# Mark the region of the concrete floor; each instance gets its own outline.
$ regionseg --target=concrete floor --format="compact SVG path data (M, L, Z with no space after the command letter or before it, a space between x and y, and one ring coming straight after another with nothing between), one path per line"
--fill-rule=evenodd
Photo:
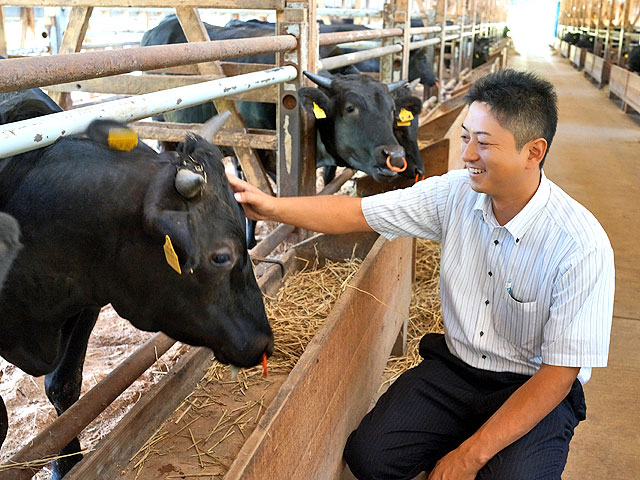
M553 83L558 91L560 112L558 130L545 165L546 175L590 210L598 219L608 234L615 253L616 275L616 292L609 364L607 368L594 369L592 378L585 386L587 405L587 419L576 428L563 480L636 480L640 478L640 411L636 409L640 400L640 275L640 177L637 172L640 159L640 121L638 115L624 114L618 105L607 98L608 87L599 90L571 65L569 60L549 53L541 56L522 54L511 58L512 68L535 71Z

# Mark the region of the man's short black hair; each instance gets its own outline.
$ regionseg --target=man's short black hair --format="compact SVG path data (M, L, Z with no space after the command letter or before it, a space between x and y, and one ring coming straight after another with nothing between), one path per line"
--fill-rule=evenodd
M502 127L512 132L515 138L516 148L520 151L526 143L536 138L544 138L547 142L547 151L540 164L541 169L556 131L558 118L557 103L557 96L551 83L532 73L506 69L488 75L477 80L471 87L465 97L466 102L470 105L474 102L482 102L488 104L493 114Z

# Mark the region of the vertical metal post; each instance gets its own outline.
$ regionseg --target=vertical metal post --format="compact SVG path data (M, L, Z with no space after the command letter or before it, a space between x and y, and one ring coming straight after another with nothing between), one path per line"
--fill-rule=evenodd
M393 76L393 67L394 59L392 54L386 55L380 58L380 80L387 83L394 81ZM392 0L388 0L384 5L383 16L383 28L387 29L395 27L395 5ZM387 46L395 44L395 37L391 37L383 39L382 44L383 46Z
M4 7L0 5L0 55L6 58L8 57L6 38L6 31L5 22Z
M298 70L298 77L292 81L279 84L279 101L277 105L277 134L278 140L277 163L277 183L279 196L315 195L315 129L313 120L303 113L297 94L298 89L304 86L304 78L302 74L304 70L315 72L318 56L318 28L316 20L316 5L314 0L295 2L296 9L286 6L284 10L277 12L276 33L294 35L298 40L298 45L295 51L277 54L277 65L294 65Z
M618 51L616 61L616 65L621 66L622 56L623 51L628 43L625 33L627 25L629 21L630 4L631 4L630 0L626 0L624 4L624 8L621 20L620 31L619 36ZM633 26L629 25L629 31L632 32L633 30Z
M438 0L436 12L436 23L440 23L441 29L440 35L441 41L440 45L439 68L440 85L444 85L449 78L449 76L445 74L444 55L446 30L446 14L448 6L447 0ZM438 95L438 100L441 102L443 98L444 89L440 87Z

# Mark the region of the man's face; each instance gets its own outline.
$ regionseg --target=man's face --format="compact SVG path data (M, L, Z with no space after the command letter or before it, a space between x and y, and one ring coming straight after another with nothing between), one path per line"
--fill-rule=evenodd
M538 186L539 178L539 171L538 162L532 162L528 142L520 152L517 148L514 136L511 132L500 125L491 112L490 107L485 103L474 102L470 106L462 127L462 158L469 173L472 187L474 191L488 194L496 201L521 201L528 196L527 201Z

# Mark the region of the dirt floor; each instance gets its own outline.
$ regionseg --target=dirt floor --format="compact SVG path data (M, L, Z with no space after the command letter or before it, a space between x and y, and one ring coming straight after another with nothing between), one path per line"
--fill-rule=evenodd
M34 378L0 358L0 393L7 407L9 418L9 432L0 452L0 463L4 463L58 416L44 394L44 377ZM128 321L118 316L112 306L106 306L102 310L89 342L83 377L82 394L94 386L154 334L135 329ZM86 428L80 437L81 444L84 449L90 449L103 437L113 429L117 423L152 385L159 380L188 348L182 344L178 343L162 356L157 363L122 394L108 409ZM34 478L39 479L49 478L50 474L46 468Z

